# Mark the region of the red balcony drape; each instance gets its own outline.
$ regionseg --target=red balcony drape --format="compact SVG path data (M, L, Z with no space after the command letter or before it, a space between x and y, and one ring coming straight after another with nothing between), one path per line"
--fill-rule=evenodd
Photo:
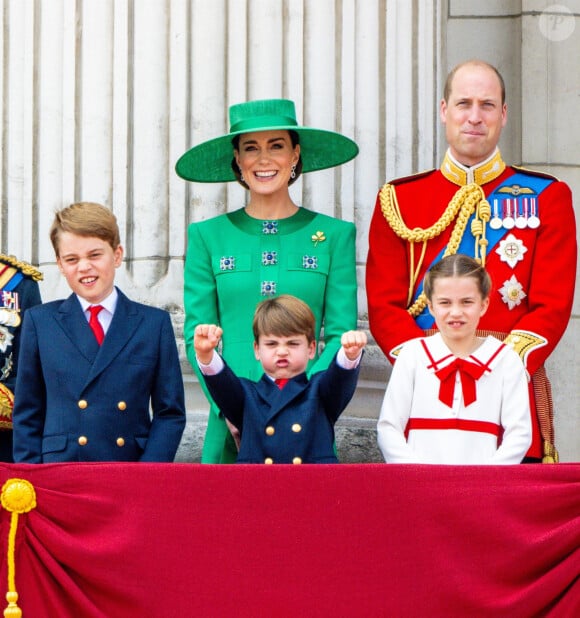
M495 616L552 616L556 618L580 616L580 464L471 467L396 465L215 466L187 464L104 464L0 465L0 485L13 478L29 480L36 492L37 508L19 516L15 552L15 581L24 618L274 617ZM7 589L7 545L11 513L0 508L1 601Z

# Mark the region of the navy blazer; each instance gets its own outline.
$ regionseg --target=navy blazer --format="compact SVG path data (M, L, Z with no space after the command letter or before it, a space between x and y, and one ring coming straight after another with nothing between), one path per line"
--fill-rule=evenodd
M328 369L314 374L309 380L305 373L292 378L281 391L266 374L257 382L237 377L227 365L218 374L203 376L212 397L226 418L241 430L241 443L237 463L338 463L334 448L334 424L351 399L355 391L360 367L350 370L339 367L335 357Z
M185 426L184 388L176 344L169 314L163 310L133 302L118 290L117 306L102 346L98 345L76 296L34 307L26 312L22 327L19 364L14 404L14 458L16 462L40 463L80 461L133 461L172 462Z

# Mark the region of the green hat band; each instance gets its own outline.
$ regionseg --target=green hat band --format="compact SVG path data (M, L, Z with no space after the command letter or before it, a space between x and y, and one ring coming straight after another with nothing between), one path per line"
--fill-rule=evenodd
M295 118L291 117L268 115L256 117L238 121L230 127L230 133L251 132L263 130L260 127L292 126L298 126Z

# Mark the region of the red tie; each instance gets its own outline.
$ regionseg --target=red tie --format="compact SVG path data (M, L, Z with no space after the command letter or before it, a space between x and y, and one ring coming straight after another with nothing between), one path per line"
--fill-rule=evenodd
M102 326L98 319L98 315L103 308L100 304L95 306L91 306L88 308L90 315L89 324L92 330L99 345L101 345L103 341L104 337L104 331Z
M475 383L488 368L483 365L478 365L472 362L457 358L453 362L436 372L435 374L441 381L439 392L439 400L449 407L453 407L453 397L456 372L459 371L462 388L464 403L466 407L476 400L476 387Z
M283 389L289 380L290 379L284 378L279 378L274 380L279 389Z

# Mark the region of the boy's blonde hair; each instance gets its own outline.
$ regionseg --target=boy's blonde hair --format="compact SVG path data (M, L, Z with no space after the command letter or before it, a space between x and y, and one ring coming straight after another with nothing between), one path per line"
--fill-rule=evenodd
M116 218L110 209L98 203L86 202L77 202L56 212L50 231L50 239L54 249L56 257L59 257L59 247L60 237L63 232L68 232L79 236L99 238L109 243L115 251L120 244L120 235Z
M280 296L268 299L259 303L255 311L252 328L255 342L259 344L259 337L265 335L271 335L287 337L294 335L305 335L309 343L316 340L315 333L315 317L309 306L301 300L291 295L280 295Z
M488 298L491 290L491 279L488 273L485 269L478 261L471 257L463 254L454 254L443 258L433 266L430 269L425 276L423 288L426 296L430 302L432 299L434 284L437 279L451 277L471 277L475 279L479 291L483 299Z

